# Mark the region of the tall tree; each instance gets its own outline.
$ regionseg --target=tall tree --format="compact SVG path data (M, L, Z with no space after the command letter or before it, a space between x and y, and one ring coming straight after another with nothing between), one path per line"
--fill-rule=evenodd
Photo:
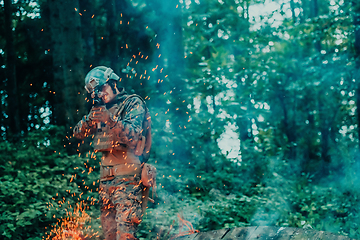
M182 30L182 8L178 1L174 0L164 2L157 0L149 4L149 9L153 10L156 16L161 16L165 19L167 19L166 22L162 22L154 21L149 24L153 28L157 35L156 41L158 44L158 49L159 57L155 60L159 68L164 68L163 71L168 74L171 73L168 77L172 79L166 79L162 82L158 82L156 86L159 93L163 93L167 90L176 87L173 92L176 93L181 90L183 85L181 77L184 70L184 50ZM163 78L163 75L159 70L155 80L156 81Z
M12 15L13 11L12 0L4 0L5 22L5 28L6 50L6 68L7 86L8 100L7 102L8 106L8 110L7 112L9 116L9 132L8 137L15 137L20 134L20 125L19 104L17 87L16 70L16 55L14 47L13 28L13 22Z
M157 101L156 106L163 112L173 112L173 118L171 122L171 131L176 137L171 140L171 143L167 142L165 144L173 145L173 149L182 149L182 151L177 151L178 157L185 159L189 157L189 148L183 144L187 138L184 127L188 122L187 106L190 93L186 92L187 86L184 78L185 64L184 59L183 26L183 15L182 11L183 7L178 1L174 0L165 1L157 0L148 3L147 9L156 16L160 16L167 21L158 21L157 17L151 19L149 25L154 31L156 35L155 41L157 45L157 55L154 61L155 69L155 73L152 78L152 82L161 101Z
M297 22L297 18L295 12L295 5L294 0L291 0L290 2L290 6L292 15L292 19L294 24Z
M86 56L84 59L84 65L87 67L91 65L95 64L95 60L96 58L95 54L96 50L95 41L95 32L96 30L94 24L93 25L95 15L99 15L98 9L99 9L96 3L98 1L80 0L79 0L80 10L82 15L81 20L81 26L83 42L84 56Z
M357 121L358 127L358 137L360 138L360 87L360 83L358 82L360 78L360 26L360 2L356 0L352 0L353 14L353 21L355 32L354 30L355 40L354 44L355 52L355 63L356 67L355 72L355 76L354 76L357 81L356 95L357 109L356 108L358 123ZM359 141L359 149L360 147L360 139Z
M253 143L252 124L252 118L254 118L252 111L253 105L251 102L255 98L252 90L253 74L254 69L252 67L254 64L251 56L254 51L252 44L254 35L250 33L250 22L249 9L251 5L251 1L247 0L239 1L239 3L242 8L240 15L239 24L243 27L240 29L236 29L233 34L235 39L244 39L242 44L237 44L238 46L234 47L239 55L234 59L237 63L234 67L239 73L236 78L238 86L236 90L236 99L240 104L237 108L236 112L237 116L236 121L238 128L240 143L240 150L242 155L245 156L247 151L246 151L249 142Z
M319 16L319 10L318 1L316 0L311 0L310 9L311 14L311 18L318 18ZM321 32L319 27L316 27L315 30L315 38L314 40L315 48L319 53L321 50L321 39L320 41L319 37L321 33ZM315 22L317 22L316 19Z
M53 66L55 98L55 103L53 107L53 120L56 124L68 127L73 126L80 117L85 113L84 100L84 74L83 53L81 33L81 27L79 9L79 0L66 0L62 1L48 0L50 15L50 19L52 42L51 52L53 60Z
M321 136L321 156L323 163L323 167L327 168L330 161L330 156L328 153L329 149L329 145L330 123L328 113L328 108L326 98L326 90L328 89L327 84L327 79L322 84L322 86L319 91L317 102L319 114L319 121L322 123L319 125ZM317 74L314 75L315 79L322 79L322 74L323 70L321 49L322 51L321 39L323 35L321 33L321 29L315 25L315 29L314 48L315 50L314 55L320 56L314 58L314 65L318 66ZM319 17L319 5L317 0L312 0L310 9L311 15L315 23L319 21L317 18Z
M113 68L116 72L120 72L123 66L121 66L122 61L120 61L119 48L120 50L119 32L118 27L119 29L119 16L120 16L119 12L117 8L117 5L115 0L108 0L104 2L104 3L107 15L107 22L106 20L107 25L106 28L108 33L108 37L107 54L111 61Z

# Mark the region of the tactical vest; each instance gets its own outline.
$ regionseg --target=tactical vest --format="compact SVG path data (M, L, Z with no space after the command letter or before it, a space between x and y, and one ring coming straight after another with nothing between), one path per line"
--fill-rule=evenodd
M133 145L127 145L119 142L118 136L117 132L110 128L110 126L104 123L101 123L101 128L95 134L93 144L94 150L103 152L104 151L118 150L121 151L134 151L135 155L140 156L141 162L145 162L149 159L151 146L151 117L145 102L139 95L134 94L129 96L120 104L115 104L112 108L108 109L110 113L122 120L124 116L124 111L126 103L130 98L137 97L144 103L145 109L145 116L143 121L142 132L142 137Z

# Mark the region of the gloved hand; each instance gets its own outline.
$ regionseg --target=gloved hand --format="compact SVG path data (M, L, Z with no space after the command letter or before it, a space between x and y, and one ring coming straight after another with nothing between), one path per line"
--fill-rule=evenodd
M95 123L102 122L110 125L114 125L115 122L116 124L116 118L115 120L111 113L107 110L105 106L94 106L90 111L88 116L89 120L90 120Z

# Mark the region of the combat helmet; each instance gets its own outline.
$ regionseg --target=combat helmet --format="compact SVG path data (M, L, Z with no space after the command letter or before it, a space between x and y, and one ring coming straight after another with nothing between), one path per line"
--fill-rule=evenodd
M85 78L85 88L88 93L92 93L95 89L95 88L100 87L105 84L110 80L118 80L120 79L118 75L114 73L114 71L110 68L103 66L99 66L94 68L88 72Z

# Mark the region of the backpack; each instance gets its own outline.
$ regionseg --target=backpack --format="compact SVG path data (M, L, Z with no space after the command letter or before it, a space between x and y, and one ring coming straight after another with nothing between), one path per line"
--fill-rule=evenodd
M142 169L141 177L141 181L144 185L144 189L142 193L142 197L143 199L141 204L143 213L145 213L148 201L154 202L154 194L156 197L156 168L150 164L146 164L149 158L152 140L151 137L151 117L148 109L146 103L142 97L136 94L132 94L127 97L123 102L123 104L119 110L116 115L119 116L121 115L125 107L125 103L132 97L137 97L142 100L145 106L145 114L143 122L142 140L137 143L136 149L143 149L142 154L140 157ZM152 195L152 199L148 197L151 186L153 188Z

